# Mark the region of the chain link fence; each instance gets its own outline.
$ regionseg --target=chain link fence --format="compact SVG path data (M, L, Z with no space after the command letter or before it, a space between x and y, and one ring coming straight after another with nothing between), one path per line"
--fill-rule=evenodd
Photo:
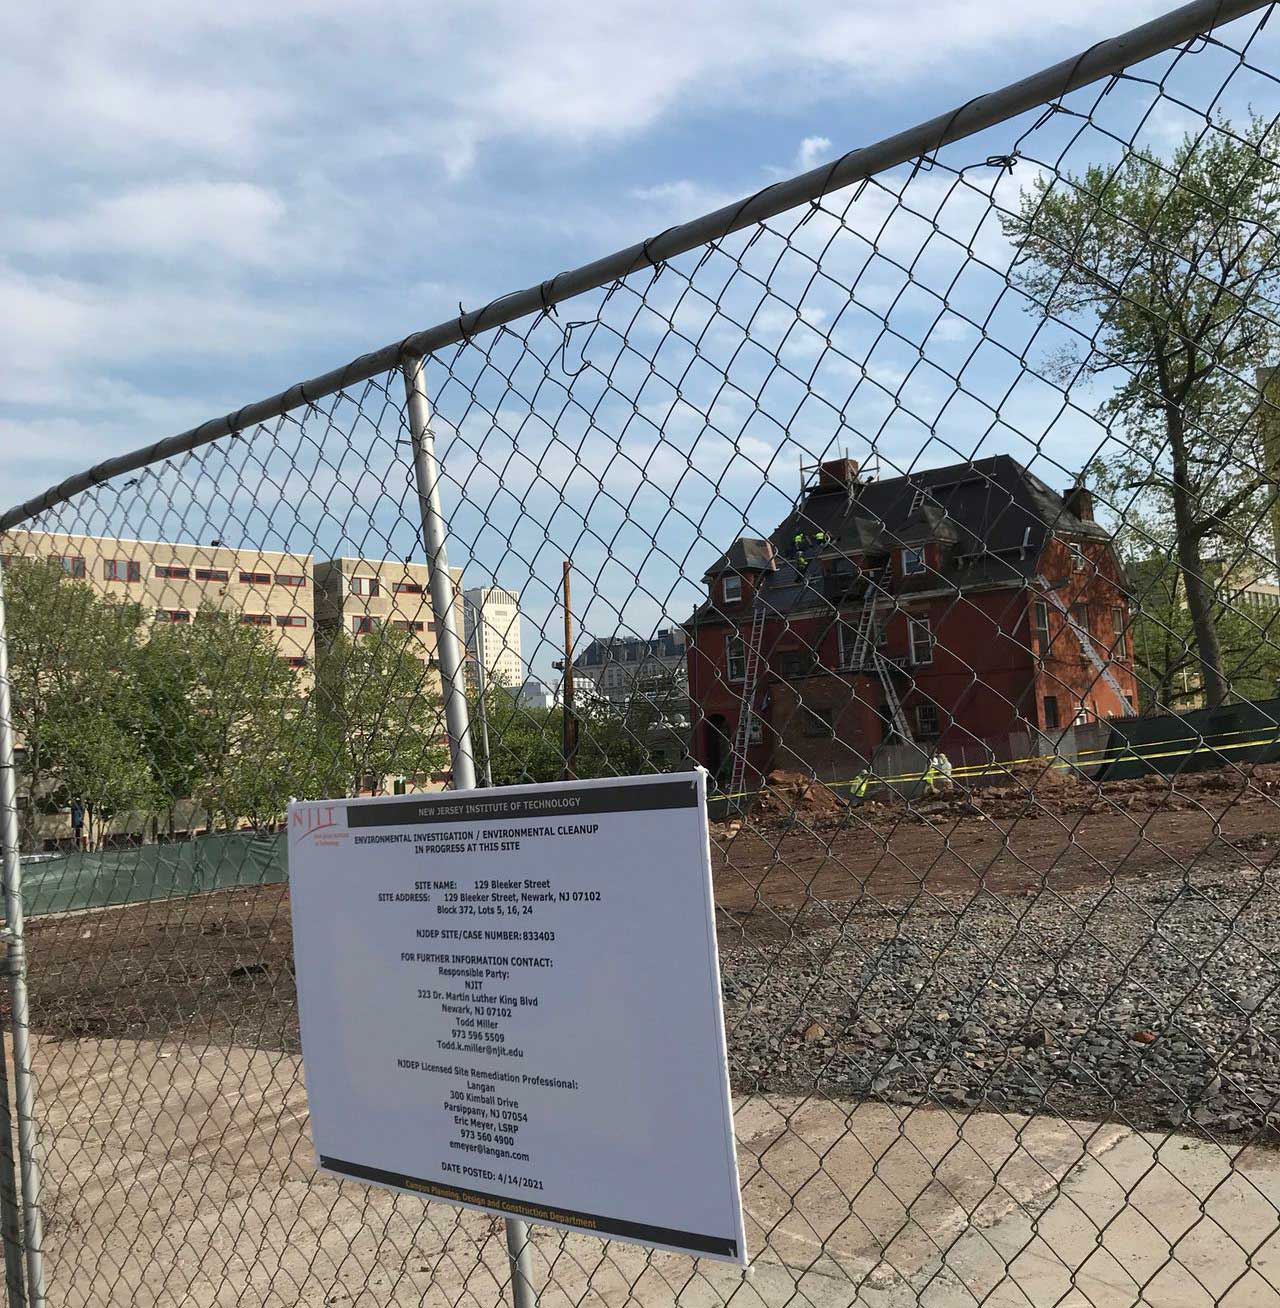
M0 518L8 663L3 803L17 1170L0 1150L10 1303L492 1305L510 1296L551 1305L1262 1305L1280 1303L1280 919L1274 853L1280 838L1280 375L1276 53L1269 5L1197 2L951 114L157 445L99 466ZM282 828L287 800L681 769L709 770L719 943L750 1270L515 1226L512 1261L501 1221L315 1174L299 1046Z

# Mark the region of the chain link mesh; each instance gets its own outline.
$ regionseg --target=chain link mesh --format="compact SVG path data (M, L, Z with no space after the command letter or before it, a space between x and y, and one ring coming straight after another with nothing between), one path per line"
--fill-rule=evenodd
M945 149L432 355L426 363L478 772L497 785L556 779L564 767L562 563L572 566L577 775L626 775L704 765L714 780L713 867L750 1272L531 1227L534 1282L544 1304L1271 1304L1280 1302L1280 1017L1276 870L1280 727L1277 303L1276 55L1266 9ZM3 564L16 745L48 1287L57 1304L496 1304L512 1289L501 1222L314 1174L299 1049L282 826L287 799L438 788L451 781L438 652L401 372L393 369L237 434L70 496L5 535Z

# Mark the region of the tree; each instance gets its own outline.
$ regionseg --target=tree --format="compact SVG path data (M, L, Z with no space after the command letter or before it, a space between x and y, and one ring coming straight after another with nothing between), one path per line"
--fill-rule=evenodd
M502 686L491 686L486 693L491 778L495 786L553 781L563 778L563 710L560 706L544 709L521 703L517 692ZM574 771L581 778L635 775L656 770L651 750L654 733L663 727L663 715L653 703L638 696L625 705L615 705L598 695L585 695L575 708L579 731ZM474 697L470 709L477 776L484 776L483 738L479 728L479 700Z
M1039 314L1078 324L1089 345L1068 358L1067 369L1117 378L1116 388L1099 415L1125 432L1129 441L1092 474L1112 503L1136 491L1151 519L1168 526L1195 645L1199 678L1209 707L1222 703L1231 690L1217 623L1218 610L1205 563L1215 540L1247 538L1263 523L1270 483L1260 450L1257 394L1247 380L1276 344L1272 296L1280 269L1275 232L1280 213L1280 189L1271 160L1278 132L1258 117L1238 134L1224 118L1198 136L1188 135L1166 161L1145 150L1131 150L1118 167L1091 166L1081 175L1039 179L1022 195L1018 212L1004 217L1004 231L1018 246L1015 275Z
M495 787L559 780L563 777L562 720L560 707L546 709L520 703L517 691L498 683L490 683L485 694L490 755L489 772ZM480 729L480 697L474 696L470 703L471 732L477 777L485 777L484 737Z
M386 627L356 638L342 630L318 634L314 694L299 728L311 741L308 783L319 794L346 795L358 793L367 779L378 790L389 776L420 776L447 767L449 756L438 675L423 663L417 652L420 647L412 635Z
M1170 554L1129 562L1127 572L1137 598L1130 622L1134 665L1139 681L1140 707L1145 714L1181 711L1197 707L1201 699L1200 670L1193 629L1177 563ZM1252 610L1234 590L1229 577L1215 577L1214 623L1225 672L1236 694L1255 702L1276 695L1280 668L1280 616L1274 611Z
M62 805L77 797L84 803L87 819L86 838L91 849L102 826L121 813L150 814L155 802L154 777L135 726L136 696L129 694L99 698L77 706L60 700L42 725L42 742L51 763L49 776L57 778L56 798Z
M662 716L656 704L638 694L620 705L598 697L578 710L579 732L577 771L583 777L634 775L655 771L651 749L652 734L662 726Z
M172 738L159 757L167 772L170 802L186 788L186 795L202 806L210 831L221 821L230 829L245 817L257 823L279 820L290 794L281 755L294 739L293 721L300 710L301 691L294 671L284 661L272 636L257 626L241 622L237 615L203 606L191 626L176 629L156 648L161 670L151 680L163 690L152 726L164 731L166 722ZM181 705L175 703L175 690L186 694Z
M181 800L189 798L196 787L206 750L200 748L200 723L195 707L199 699L198 674L203 660L197 658L192 644L210 630L203 622L193 629L168 623L155 626L139 652L137 671L142 711L140 727L151 772L156 805L165 816L170 835L174 831L175 805Z
M57 560L13 557L3 565L14 729L23 752L23 777L30 800L25 812L21 840L25 848L33 844L35 816L41 807L62 806L77 795L97 817L144 802L151 792L143 776L145 751L135 729L137 720L136 669L144 613L138 605L98 596L86 582L69 578Z

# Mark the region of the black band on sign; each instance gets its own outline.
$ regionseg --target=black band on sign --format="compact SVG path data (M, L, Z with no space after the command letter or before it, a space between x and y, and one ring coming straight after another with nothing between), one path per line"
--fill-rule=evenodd
M738 1252L736 1239L694 1233L558 1208L511 1198L492 1195L463 1187L416 1178L374 1167L321 1156L320 1163L324 1169L355 1178L410 1190L428 1197L491 1208L524 1219L573 1225L604 1236L615 1235L702 1253L736 1258Z
M597 786L517 794L508 797L493 795L470 799L457 792L415 797L392 802L356 803L345 806L348 828L433 825L482 821L549 820L608 813L649 811L695 807L697 802L696 780L683 779L676 781L638 785Z

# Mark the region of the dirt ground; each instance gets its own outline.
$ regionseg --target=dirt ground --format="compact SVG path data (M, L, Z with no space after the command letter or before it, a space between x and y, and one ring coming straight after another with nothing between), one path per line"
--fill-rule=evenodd
M786 778L745 823L715 825L713 859L743 1193L754 1272L713 1269L679 1296L694 1308L727 1301L778 1308L802 1298L820 1308L950 1302L1108 1304L1200 1302L1204 1286L1231 1308L1275 1303L1277 1158L1266 1106L1274 1101L1274 867L1259 876L1280 842L1272 775L1248 785L1041 787L852 809ZM383 1192L314 1175L307 1138L287 887L270 885L32 922L29 955L48 1198L47 1261L51 1283L84 1304L240 1304L452 1303L500 1300L506 1257L499 1224ZM535 1227L536 1280L551 1308L597 1298L669 1304L674 1268L625 1248L602 1259L591 1241ZM1170 1115L1154 1091L1177 1091L1191 1111Z
M1164 777L1094 786L1044 772L1014 779L1011 785L904 803L875 802L850 809L826 789L781 773L759 809L742 820L712 827L717 904L747 930L802 923L795 911L816 901L854 902L870 898L891 908L981 891L1009 895L1071 889L1134 877L1167 876L1221 865L1267 867L1280 843L1280 766L1269 765L1242 772L1199 773L1172 782Z
M722 944L808 930L815 904L873 902L901 915L984 891L1000 896L1020 896L1219 867L1268 866L1280 841L1280 766L1239 773L1201 773L1172 785L1165 779L1097 786L1035 776L1001 788L904 805L877 803L852 809L795 778L779 778L761 807L744 822L713 826L713 865ZM208 1041L290 1051L299 1047L287 888L271 885L31 923L28 948L35 1030L50 1036Z

